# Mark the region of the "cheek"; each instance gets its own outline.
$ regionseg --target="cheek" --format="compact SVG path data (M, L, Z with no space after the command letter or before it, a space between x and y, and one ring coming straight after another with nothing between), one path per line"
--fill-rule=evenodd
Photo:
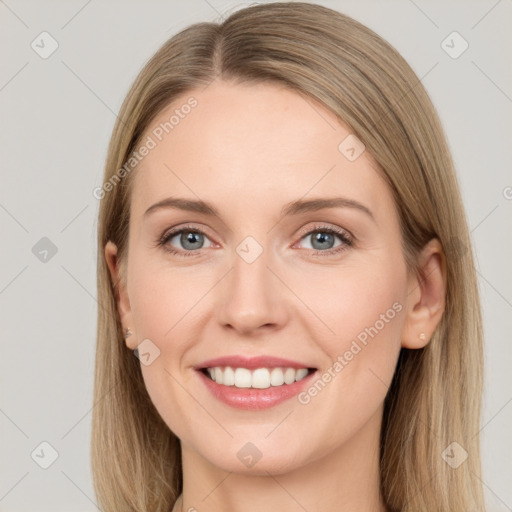
M187 323L189 317L208 288L207 283L190 269L174 268L165 264L164 258L139 258L133 257L133 261L131 278L130 304L136 328L140 338L153 338L162 342L172 339L175 332L180 330L182 322Z
M134 252L129 270L130 296L130 306L139 343L146 339L151 340L158 348L159 354L149 366L141 365L141 369L147 391L158 411L172 430L177 433L186 432L187 426L196 423L199 414L189 417L190 405L190 397L184 389L190 384L186 379L191 375L182 376L182 359L201 335L201 324L195 320L201 307L201 300L214 283L204 272L199 273L191 268L173 268L165 262L165 258L153 258ZM180 414L174 414L178 409Z
M349 349L352 341L357 340L370 349L369 339L396 340L399 336L403 321L401 313L404 309L404 303L407 283L405 268L393 263L380 261L376 265L364 264L342 269L335 277L334 272L317 275L315 279L308 278L308 283L315 282L315 286L302 289L302 296L307 297L307 304L311 309L323 322L326 328L321 330L327 334L323 345L331 359ZM385 342L377 344L382 347Z
M187 280L186 274L178 269L173 270L153 264L148 257L147 262L133 269L131 278L133 298L130 303L139 343L144 339L150 339L159 349L159 354L150 365L141 364L141 369L146 389L154 405L162 418L172 431L181 438L186 438L188 430L195 428L199 418L203 419L201 414L190 405L190 396L186 391L191 383L186 381L181 371L183 358L193 340L198 339L194 334L194 314L199 301L208 288L195 281L192 273Z
M373 414L382 404L393 376L401 346L401 333L404 321L406 292L407 287L405 266L401 266L391 260L387 263L381 261L373 267L369 264L361 267L343 270L343 275L329 281L319 278L314 289L308 293L308 305L334 333L324 330L327 334L316 341L331 362L319 372L318 378L299 398L311 417L324 417L327 431L321 433L333 440L349 436ZM346 419L348 410L351 419Z

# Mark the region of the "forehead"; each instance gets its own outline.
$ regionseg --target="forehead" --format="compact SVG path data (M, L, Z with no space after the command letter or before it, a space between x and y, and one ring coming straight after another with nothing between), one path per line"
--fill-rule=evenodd
M143 141L151 139L153 147L137 166L133 190L132 209L140 214L152 204L172 195L203 199L216 204L224 204L260 214L261 207L268 211L270 205L275 205L277 210L283 204L301 197L347 195L356 200L374 204L374 208L390 207L391 196L374 160L366 150L356 160L347 158L345 140L352 146L355 140L350 128L319 103L292 90L274 83L240 84L214 82L204 89L194 89L176 99L157 116L143 136Z

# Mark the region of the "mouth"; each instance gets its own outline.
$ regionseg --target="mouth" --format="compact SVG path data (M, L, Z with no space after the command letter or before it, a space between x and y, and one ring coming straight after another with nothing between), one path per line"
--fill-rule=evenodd
M258 410L272 407L300 393L313 379L317 372L317 368L307 366L302 363L273 357L257 357L249 358L238 356L219 358L204 362L194 368L201 380L214 397L225 404L236 408L252 410Z

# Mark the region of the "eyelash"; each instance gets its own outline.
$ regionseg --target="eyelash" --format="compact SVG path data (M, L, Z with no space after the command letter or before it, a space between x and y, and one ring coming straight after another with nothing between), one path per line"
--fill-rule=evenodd
M351 236L344 230L337 228L322 225L318 225L301 236L299 240L318 232L336 235L341 239L342 245L336 248L324 251L312 250L314 256L331 256L343 252L349 247L353 246L353 241ZM184 226L179 229L164 233L158 240L156 246L161 247L166 251L174 255L181 257L185 257L196 256L201 249L197 249L192 251L180 251L173 248L166 243L174 237L184 232L201 234L208 237L206 233L200 229L190 226Z

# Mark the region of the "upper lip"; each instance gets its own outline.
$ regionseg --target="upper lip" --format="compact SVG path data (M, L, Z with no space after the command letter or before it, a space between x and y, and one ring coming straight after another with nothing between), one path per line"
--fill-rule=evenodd
M236 355L214 358L200 363L194 367L197 371L205 368L222 367L227 366L237 368L245 368L249 369L283 367L300 369L301 368L312 368L311 365L306 364L291 360L278 357L268 356L262 356L250 357Z

